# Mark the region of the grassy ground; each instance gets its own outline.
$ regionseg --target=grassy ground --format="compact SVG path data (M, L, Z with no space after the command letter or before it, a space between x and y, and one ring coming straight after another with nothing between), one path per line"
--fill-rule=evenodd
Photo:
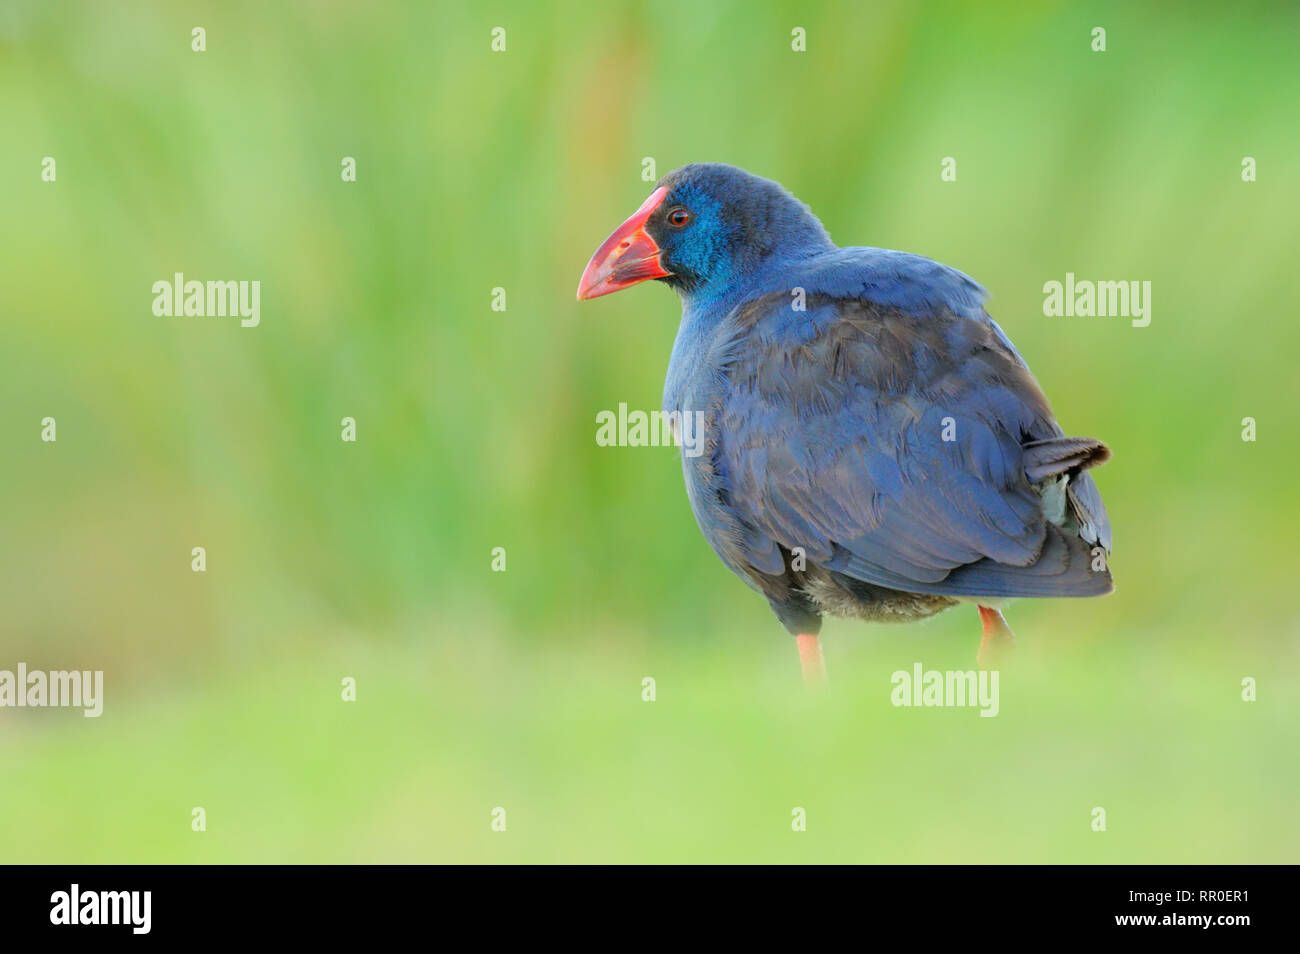
M2 750L21 780L0 790L0 827L7 861L144 862L832 861L837 862L1290 862L1296 857L1300 828L1291 809L1298 777L1291 703L1300 687L1294 665L1261 676L1259 702L1240 700L1239 657L1216 646L1170 647L1178 666L1153 665L1151 641L1177 643L1177 633L1132 632L1061 644L1044 633L1022 634L1014 665L1001 675L999 716L981 719L973 709L900 709L889 704L890 675L922 658L927 668L968 668L975 621L871 638L838 626L826 637L834 686L825 698L811 698L798 683L793 651L781 636L711 643L699 652L668 652L647 641L623 655L594 637L563 652L516 652L484 631L456 643L397 639L360 657L347 641L333 642L307 658L109 705L99 722L66 712L29 713ZM343 674L358 679L357 702L339 700ZM206 810L207 831L191 831L191 808ZM640 698L645 675L656 679L656 702ZM807 831L790 828L795 807L806 809ZM1106 810L1106 832L1091 830L1095 807ZM490 828L496 807L506 811L506 831Z

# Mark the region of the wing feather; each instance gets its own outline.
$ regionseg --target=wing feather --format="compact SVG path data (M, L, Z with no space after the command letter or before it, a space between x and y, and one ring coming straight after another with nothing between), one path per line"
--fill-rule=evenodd
M810 295L807 313L792 313L787 295L773 293L738 309L723 368L726 379L718 408L717 469L729 477L729 505L742 526L740 544L750 565L769 575L783 570L781 551L801 547L811 560L868 583L917 592L985 597L1091 595L1111 589L1109 572L1092 570L1091 545L1109 546L1109 530L1099 493L1086 473L1071 477L1068 493L1075 529L1058 528L1045 518L1040 494L1025 467L1041 478L1059 456L1065 470L1097 453L1088 442L1062 443L1052 452L1032 449L1038 441L1066 440L1028 367L987 314L938 306L914 311L857 297Z

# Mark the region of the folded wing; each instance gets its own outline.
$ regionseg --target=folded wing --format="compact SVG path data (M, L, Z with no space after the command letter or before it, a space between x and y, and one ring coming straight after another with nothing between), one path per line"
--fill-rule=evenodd
M804 312L792 312L790 295L773 294L741 307L723 368L727 380L720 403L716 467L728 478L730 508L743 526L740 544L750 564L763 573L778 572L781 550L802 547L809 560L869 583L914 592L977 597L1098 595L1112 589L1110 575L1093 548L1109 548L1109 527L1099 494L1085 470L1109 456L1100 442L1065 437L1029 370L993 321L982 310L914 309L853 297L812 294Z

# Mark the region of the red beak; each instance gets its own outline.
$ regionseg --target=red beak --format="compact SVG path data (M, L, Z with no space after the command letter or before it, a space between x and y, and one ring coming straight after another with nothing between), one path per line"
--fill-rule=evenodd
M639 209L610 235L596 251L585 268L577 292L577 300L585 300L611 293L650 279L666 277L673 274L663 268L659 260L659 247L644 229L644 225L663 200L667 192L666 186L655 189Z

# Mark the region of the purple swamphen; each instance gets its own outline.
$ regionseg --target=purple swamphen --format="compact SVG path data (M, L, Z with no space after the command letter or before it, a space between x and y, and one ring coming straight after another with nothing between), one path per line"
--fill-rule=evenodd
M703 421L702 453L682 456L688 497L704 537L726 565L766 599L796 641L808 682L825 681L819 634L823 613L885 622L925 618L964 601L978 606L983 625L980 664L1014 640L1000 610L1011 597L1090 597L1111 592L1109 522L1098 491L1087 470L1110 457L1100 440L1066 437L1023 359L983 307L986 291L965 274L921 256L892 250L836 246L812 211L778 184L723 164L691 164L664 176L644 204L595 251L582 276L576 297L589 300L650 279L665 281L681 295L683 311L667 374L662 408Z

